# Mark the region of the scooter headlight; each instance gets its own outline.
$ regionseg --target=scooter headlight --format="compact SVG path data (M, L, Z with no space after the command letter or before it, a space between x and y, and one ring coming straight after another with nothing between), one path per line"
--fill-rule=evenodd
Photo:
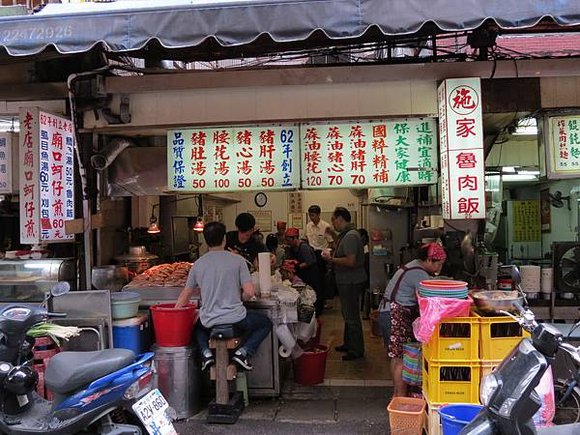
M499 387L499 383L495 375L493 373L484 377L481 382L480 391L480 401L483 406L488 406Z

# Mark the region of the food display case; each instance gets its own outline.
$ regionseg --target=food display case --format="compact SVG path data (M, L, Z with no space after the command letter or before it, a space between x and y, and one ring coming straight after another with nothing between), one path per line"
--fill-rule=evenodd
M71 285L71 289L76 289L76 280L77 276L75 260L70 258L57 259L54 258L50 259L20 259L0 260L0 302L41 302L46 292L50 290L55 283L59 281L67 281Z

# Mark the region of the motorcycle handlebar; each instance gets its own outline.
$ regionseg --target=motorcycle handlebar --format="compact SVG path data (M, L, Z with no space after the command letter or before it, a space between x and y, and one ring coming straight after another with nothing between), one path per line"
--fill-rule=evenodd
M59 313L47 312L47 316L50 317L55 317L62 318L67 317L67 314L65 313Z
M520 313L521 314L525 313L526 310L524 308L519 302L515 301L512 304Z

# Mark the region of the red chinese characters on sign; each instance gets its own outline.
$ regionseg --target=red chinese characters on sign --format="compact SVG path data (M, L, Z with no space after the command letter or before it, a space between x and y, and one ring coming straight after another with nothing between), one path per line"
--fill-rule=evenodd
M40 185L40 240L59 240L72 239L74 235L67 235L64 230L64 221L74 219L74 138L72 134L72 124L69 120L41 112L39 112L39 133L40 169L39 173Z
M267 129L261 130L259 134L259 156L260 160L259 165L259 172L261 176L260 180L260 184L265 187L271 187L275 185L275 178L276 168L274 164L274 159L279 150L277 148L275 141L276 136L274 131L268 127Z
M451 102L450 104L451 110L460 115L467 115L471 113L478 107L479 103L479 94L474 89L469 86L459 86L451 91L450 98Z
M313 127L307 129L304 136L305 151L304 158L306 165L306 172L309 174L322 174L321 163L322 156L320 152L321 148L320 136L317 128Z
M26 111L22 122L24 133L22 143L22 163L23 177L22 190L23 194L21 200L23 203L21 215L23 215L22 223L24 228L24 231L21 237L21 241L25 243L29 241L38 241L39 236L38 231L38 224L36 220L37 211L36 206L38 200L37 195L37 185L35 181L35 174L37 170L33 136L33 124L34 118L32 112Z
M364 133L361 126L357 124L352 126L349 134L349 138L351 145L351 173L363 174L365 172L366 162L366 156L367 152L366 148L367 144Z
M441 147L440 157L442 164L441 180L442 186L443 218L448 219L481 219L485 217L484 165L481 102L481 86L479 78L446 79L438 88Z
M479 206L480 206L478 198L470 198L462 197L458 199L458 212L467 216L471 216L479 213Z
M560 120L558 123L559 136L558 134L559 142L559 156L561 160L567 160L569 157L568 148L567 150L568 134L566 128L565 120Z
M472 152L462 152L458 154L457 153L457 158L456 163L458 168L463 169L471 169L476 167L477 162L475 156L476 155Z
M456 135L459 137L466 138L470 136L475 136L476 134L474 129L475 125L475 119L471 118L465 118L461 119L456 119Z

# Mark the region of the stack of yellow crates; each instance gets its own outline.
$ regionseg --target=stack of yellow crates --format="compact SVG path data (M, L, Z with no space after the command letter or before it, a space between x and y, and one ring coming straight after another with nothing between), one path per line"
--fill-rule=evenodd
M515 321L508 317L483 317L473 313L470 317L460 317L444 319L437 326L428 344L423 345L423 391L426 401L426 421L429 435L437 435L441 433L438 409L442 404L459 403L470 403L479 404L479 389L481 378L492 371L519 342L526 335Z

